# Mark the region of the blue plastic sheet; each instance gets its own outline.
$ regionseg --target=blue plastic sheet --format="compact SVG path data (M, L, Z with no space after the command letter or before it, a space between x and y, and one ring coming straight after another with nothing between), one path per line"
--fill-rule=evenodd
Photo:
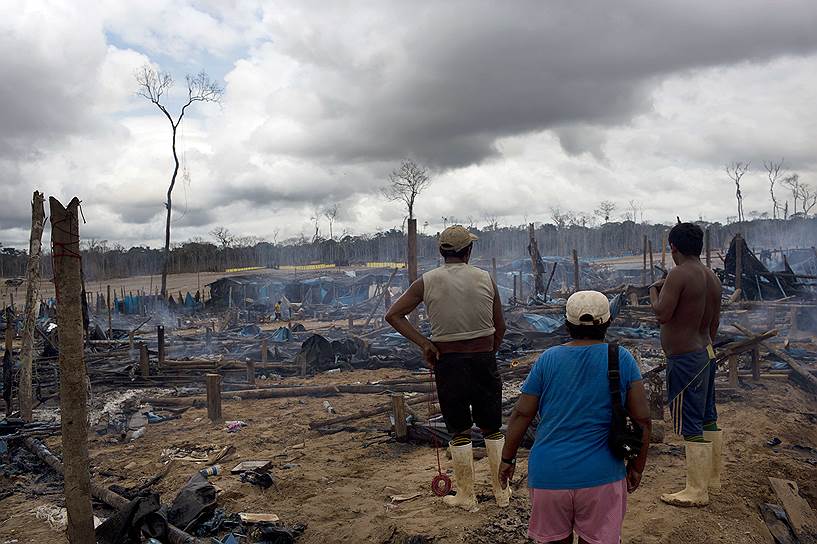
M564 317L554 317L536 314L523 314L523 318L536 330L540 332L545 332L547 333L554 332L564 325Z
M291 332L289 328L285 327L280 327L275 331L270 338L271 341L277 343L284 343L288 342L291 338Z

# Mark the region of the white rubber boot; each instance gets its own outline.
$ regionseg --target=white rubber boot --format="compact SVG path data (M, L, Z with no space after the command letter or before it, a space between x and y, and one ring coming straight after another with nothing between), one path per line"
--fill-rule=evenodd
M468 445L456 446L449 444L449 450L451 454L454 467L455 483L457 491L455 496L448 495L443 498L443 502L447 505L462 508L471 511L475 510L477 506L474 484L474 466L472 445L469 441Z
M492 487L498 506L503 507L509 506L509 501L512 491L509 483L503 490L499 477L499 469L501 464L502 452L505 442L505 438L492 440L485 438L486 451L489 463Z
M718 492L721 488L721 476L723 464L723 430L716 431L703 431L704 440L712 442L712 455L713 459L712 466L711 475L709 483L709 490Z
M690 507L695 506L704 506L709 504L708 484L712 470L712 443L706 442L685 442L687 472L685 489L679 492L671 494L664 494L659 498L665 503L676 506Z

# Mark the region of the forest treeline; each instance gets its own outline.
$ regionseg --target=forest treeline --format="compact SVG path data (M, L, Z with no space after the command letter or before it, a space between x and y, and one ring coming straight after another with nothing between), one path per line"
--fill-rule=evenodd
M373 234L311 241L302 240L275 244L266 241L218 240L211 242L199 239L175 244L170 253L169 273L220 271L234 267L296 265L321 263L405 262L406 235L403 231L393 229ZM642 251L644 234L650 240L655 251L659 251L663 235L670 226L623 221L596 226L567 225L560 228L552 224L536 224L535 231L540 253L545 256L570 256L574 248L582 258L591 258L638 254ZM794 248L813 247L817 242L817 218L795 218L791 219L762 219L730 224L701 224L710 229L712 252L724 251L735 233L741 232L751 248ZM127 248L104 241L92 240L83 243L83 269L87 280L100 280L126 276L160 274L162 265L162 250L158 248L138 247ZM529 240L527 225L508 227L491 227L473 230L480 238L473 253L476 258L506 260L526 257ZM22 277L25 273L27 256L25 251L0 246L0 277ZM418 234L418 259L423 260L437 260L436 233ZM41 261L43 277L51 277L51 261L47 253Z

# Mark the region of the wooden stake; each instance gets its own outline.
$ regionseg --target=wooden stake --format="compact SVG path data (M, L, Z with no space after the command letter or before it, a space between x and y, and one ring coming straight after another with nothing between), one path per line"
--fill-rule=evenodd
M418 277L417 252L417 220L411 217L408 221L407 253L408 281L410 286ZM415 327L419 322L418 313L416 309L408 316L411 322Z
M112 318L111 314L112 310L111 305L112 305L111 294L111 288L109 284L107 287L107 306L108 328L108 340L112 339Z
M401 442L405 441L408 435L407 431L405 398L402 393L391 394L393 418L394 416L394 427L396 439Z
M49 198L52 230L52 260L57 303L57 317L59 332L60 398L62 445L64 464L65 498L67 513L67 531L69 542L75 544L95 542L91 497L88 447L87 396L87 382L86 369L83 359L83 330L81 300L81 268L79 240L79 199L74 197L66 209L56 198Z
M735 291L742 291L742 283L743 269L742 265L743 247L743 239L740 233L735 236Z
M752 379L756 381L760 380L760 361L759 346L755 346L751 352L752 368Z
M246 368L247 376L247 383L251 386L255 386L256 383L255 378L255 361L249 360L247 363L247 370Z
M6 408L6 416L9 417L13 413L12 392L13 358L14 321L12 308L10 306L5 309L5 350L3 360L3 396Z
M208 413L208 418L214 423L222 421L221 386L221 376L218 374L206 374L206 390Z
M579 262L576 249L572 249L572 253L574 265L574 292L578 292L580 289L580 273Z
M728 358L728 382L730 388L737 388L738 384L738 355L730 355Z
M161 366L165 361L165 336L164 334L165 330L163 325L158 325L157 328L158 354L158 361Z
M661 256L661 260L662 268L666 269L666 258L667 236L667 232L662 230Z
M513 274L513 298L516 302L517 298L517 276Z
M266 365L268 358L268 339L264 338L261 343L261 362Z
M146 343L140 342L139 346L140 354L140 363L141 377L145 378L149 377L149 364L148 349Z
M20 362L21 366L18 392L20 403L21 418L26 422L31 422L33 418L32 383L33 354L34 333L37 313L38 290L40 278L40 267L41 241L45 218L44 207L44 198L42 193L34 190L32 202L32 225L30 237L29 256L27 271L27 283L25 313L25 319L20 356Z
M711 268L711 256L710 227L706 227L704 234L705 248L705 252L706 266Z
M655 272L653 258L653 252L652 243L649 239L648 244L649 261L650 269L650 275L649 273L651 283L655 283Z
M643 235L643 253L642 280L642 285L646 285L647 271L647 252L648 246L647 235Z

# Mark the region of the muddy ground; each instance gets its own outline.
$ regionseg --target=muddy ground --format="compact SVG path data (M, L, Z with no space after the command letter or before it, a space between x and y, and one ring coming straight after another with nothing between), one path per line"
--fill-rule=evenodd
M98 482L129 487L139 485L161 470L170 455L213 453L233 444L237 452L221 465L228 470L241 460L272 459L278 490L262 491L228 473L211 478L220 491L219 506L230 512L276 513L285 524L306 523L307 528L299 543L312 544L335 542L397 543L405 536L423 535L438 543L525 543L528 506L525 453L521 454L514 497L509 509L500 509L492 502L486 459L476 462L480 508L476 513L448 509L430 491L429 484L436 471L435 451L429 446L396 443L388 437L388 417L384 415L352 423L369 431L323 435L309 429L308 422L327 417L322 398L307 397L223 402L224 419L244 421L249 425L236 433L228 433L223 424L211 425L204 408L190 408L179 419L148 426L143 438L121 444L112 435L90 437L92 473ZM660 543L772 543L756 509L760 502L775 502L767 477L772 476L794 480L813 507L817 507L817 468L809 463L809 454L792 446L817 447L817 412L815 399L787 381L771 380L756 384L742 384L737 393L720 401L721 421L726 433L724 488L706 508L680 509L662 504L657 498L663 492L679 490L684 482L682 443L669 434L666 443L653 446L641 488L631 496L624 528L624 542L635 544ZM0 479L0 496L13 492L0 501L0 543L67 542L62 531L35 516L38 506L62 504L62 489L57 477L44 470ZM310 383L362 383L407 375L401 369L336 373L313 378ZM168 474L155 488L166 502L203 463L176 461ZM389 402L386 395L343 395L328 399L340 415ZM46 440L53 452L60 452L59 437ZM415 498L400 503L391 498L416 494ZM772 448L766 442L776 436L782 443ZM304 383L294 378L283 383Z

